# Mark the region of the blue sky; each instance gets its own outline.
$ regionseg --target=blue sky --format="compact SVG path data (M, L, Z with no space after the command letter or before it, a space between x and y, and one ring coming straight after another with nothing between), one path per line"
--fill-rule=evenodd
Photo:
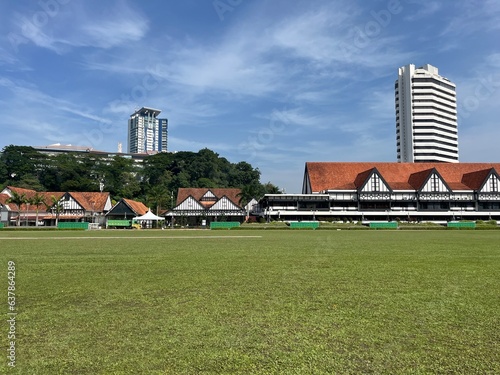
M136 108L143 106L158 108L169 121L169 150L197 151L206 146L233 162L244 160L261 169L263 182L270 181L292 193L301 189L305 161L396 161L394 86L398 67L411 63L420 66L427 63L437 66L441 74L456 83L459 109L459 150L461 162L499 162L500 116L500 4L497 0L463 0L451 1L395 0L368 1L342 0L213 0L155 1L11 0L0 2L0 148L10 144L35 146L56 143L89 146L99 150L116 151L120 141L126 151L127 119Z

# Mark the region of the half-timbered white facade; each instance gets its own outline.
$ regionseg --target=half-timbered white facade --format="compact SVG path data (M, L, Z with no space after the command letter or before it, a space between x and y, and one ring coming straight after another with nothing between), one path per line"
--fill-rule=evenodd
M261 215L266 215L272 218L304 219L336 217L340 219L365 220L432 220L436 221L464 219L500 219L500 163L306 163L302 194L267 194L259 203Z
M200 225L204 220L206 224L212 221L244 221L248 212L239 203L241 190L230 188L216 188L212 189L206 188L180 188L178 191L176 206L165 214L166 218L178 223L194 225Z
M2 190L0 195L4 196L3 202L4 210L9 213L7 220L11 224L19 219L20 225L36 225L38 220L38 225L53 225L57 221L84 221L102 224L105 215L112 207L109 193L105 192L39 192L29 189L25 189L9 186ZM37 194L42 197L44 201L37 206L26 202L19 207L12 203L7 203L7 199L11 197L14 192L25 197L28 200L32 198Z
M104 224L105 220L105 215L112 207L110 196L109 192L66 192L59 200L57 204L53 205L48 211L52 214L46 217L46 220L53 220L57 217L59 221L83 221L101 224Z

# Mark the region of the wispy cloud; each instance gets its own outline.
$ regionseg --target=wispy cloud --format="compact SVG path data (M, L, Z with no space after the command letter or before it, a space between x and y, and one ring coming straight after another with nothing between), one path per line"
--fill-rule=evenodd
M489 31L500 30L500 22L498 21L500 16L500 3L496 0L483 0L485 1L454 2L452 7L450 8L454 10L451 12L452 18L441 33L442 36L447 36L468 35L476 33L482 30Z
M500 13L500 3L495 0L446 2L421 0L357 2L345 0L289 1L283 0L242 2L220 22L211 2L133 2L129 0L112 0L108 2L55 1L60 7L43 21L34 22L34 16L43 10L40 2L1 2L0 22L0 109L3 113L2 138L20 144L56 142L89 145L99 149L115 149L116 141L126 142L127 119L137 106L158 107L169 120L169 146L173 150L197 150L208 146L233 161L246 160L263 170L263 178L280 184L301 181L304 162L310 160L395 160L394 80L399 66L410 63L431 63L457 84L460 104L466 98L477 108L459 123L461 158L477 153L483 155L479 134L497 135L499 90L480 87L481 101L476 105L478 85L500 70L500 48L497 41ZM8 36L12 33L21 38L16 52Z
M48 49L60 54L67 52L72 48L83 47L110 48L141 40L149 29L147 18L137 11L133 9L123 1L109 7L103 6L99 9L95 8L90 9L82 4L71 2L66 5L57 6L57 10L50 13L37 9L31 13L18 14L15 20L17 34L19 38L24 38L39 47ZM44 22L37 21L37 15L43 16Z
M443 3L436 1L428 1L426 2L418 1L419 9L414 13L406 16L404 20L411 21L417 21L427 17L427 18L431 16L440 11L443 7Z
M27 103L35 103L43 105L55 111L62 111L79 117L97 122L106 123L112 123L111 120L93 114L92 112L80 109L78 106L64 99L62 99L48 95L40 91L33 86L25 83L20 83L0 77L0 86L7 88L18 98L23 100Z

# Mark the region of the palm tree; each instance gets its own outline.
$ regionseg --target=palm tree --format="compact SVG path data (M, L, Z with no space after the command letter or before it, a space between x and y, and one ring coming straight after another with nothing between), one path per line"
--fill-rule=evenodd
M16 205L17 207L17 212L18 214L16 224L18 226L20 226L20 221L21 205L27 203L27 199L24 193L20 194L14 191L12 191L12 195L9 199L8 197L7 203L12 203Z
M260 186L259 186L255 184L249 184L251 185L246 185L242 187L240 193L236 194L239 198L239 205L243 207L244 206L248 203L254 198L259 198L260 194L264 195L258 190L261 190Z
M168 190L164 187L160 185L157 185L150 189L150 190L146 198L148 203L152 204L156 206L156 215L159 215L159 212L162 206L167 202L169 197Z
M56 215L56 221L55 225L57 226L58 225L59 215L61 211L62 211L64 207L63 206L60 202L59 199L52 195L51 197L51 201L48 205L45 201L44 203L48 210L54 211L55 209Z
M38 226L39 208L39 207L41 204L45 204L45 197L37 192L32 198L31 196L30 202L31 204L36 206L36 226Z

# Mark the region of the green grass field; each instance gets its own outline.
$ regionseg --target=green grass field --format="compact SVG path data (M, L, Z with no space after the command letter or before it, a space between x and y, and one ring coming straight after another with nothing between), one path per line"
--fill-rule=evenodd
M1 356L0 373L32 374L500 374L500 232L495 231L189 231L117 231L0 233L0 257L3 323L0 335L4 354L8 347L7 262L16 262L16 368L8 368L6 355Z

